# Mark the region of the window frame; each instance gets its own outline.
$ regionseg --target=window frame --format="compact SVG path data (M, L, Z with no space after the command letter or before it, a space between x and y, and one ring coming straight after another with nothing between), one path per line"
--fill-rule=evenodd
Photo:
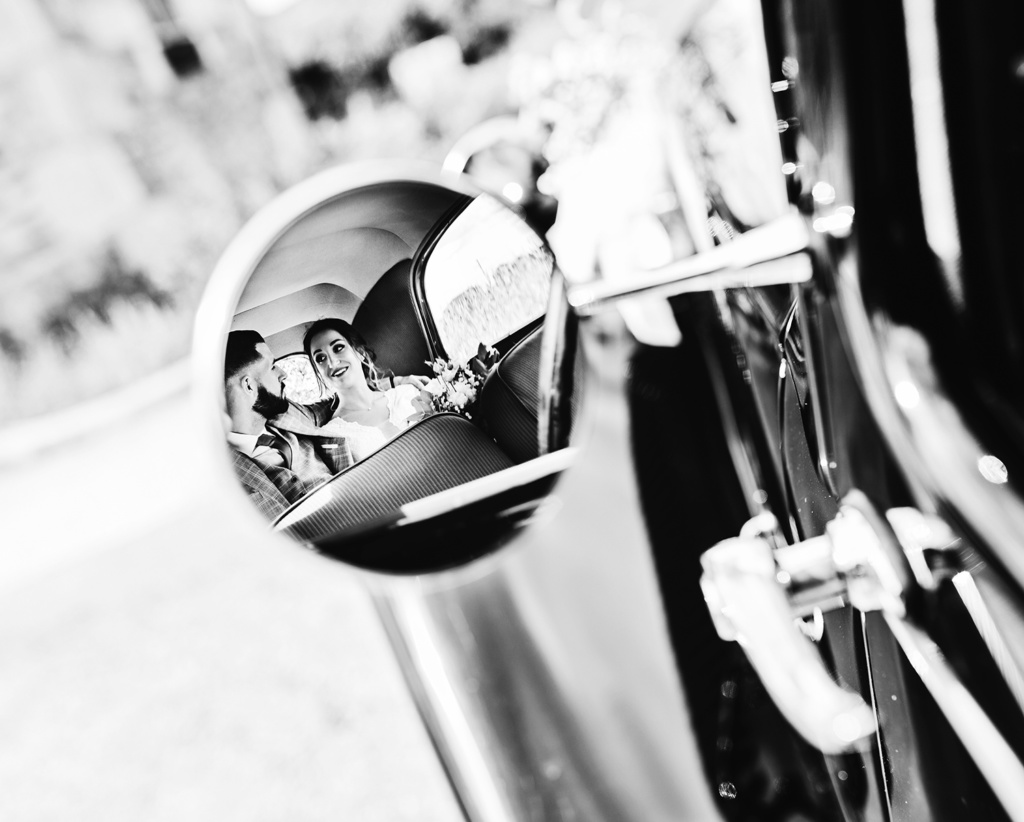
M410 270L410 279L414 300L414 305L422 326L429 351L432 359L450 358L442 341L426 295L425 276L426 265L441 238L456 219L475 201L476 197L467 197L465 201L455 203L440 217L423 238L413 255Z
M414 304L432 359L442 358L451 359L443 342L426 295L425 274L427 264L434 250L451 225L479 196L488 196L515 213L531 231L535 231L524 218L521 211L498 195L484 191L461 202L456 203L438 219L421 241L413 255L410 268L410 281L414 299ZM503 355L522 339L542 324L547 311L547 305L539 316L530 320L504 337L488 343ZM537 234L542 244L552 256L553 264L557 270L557 261L544 236Z

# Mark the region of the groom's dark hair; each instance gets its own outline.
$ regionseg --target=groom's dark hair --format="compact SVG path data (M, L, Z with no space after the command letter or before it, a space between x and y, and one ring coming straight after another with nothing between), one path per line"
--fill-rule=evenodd
M259 360L260 356L256 349L257 345L265 343L264 339L258 332L251 330L238 330L229 332L227 340L225 362L225 381L229 380L247 367Z

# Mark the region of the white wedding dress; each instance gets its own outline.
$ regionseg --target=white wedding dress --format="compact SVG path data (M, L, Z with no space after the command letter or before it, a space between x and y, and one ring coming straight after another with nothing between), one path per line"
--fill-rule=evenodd
M327 422L320 430L332 436L342 436L346 438L355 461L361 460L387 442L393 436L374 426L370 426L336 417ZM406 428L422 411L413 403L420 395L419 389L412 385L404 384L383 392L387 400L389 413L388 421L400 430Z

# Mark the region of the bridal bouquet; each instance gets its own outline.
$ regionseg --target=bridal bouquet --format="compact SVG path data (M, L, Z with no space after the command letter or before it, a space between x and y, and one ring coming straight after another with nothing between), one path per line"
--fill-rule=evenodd
M487 374L499 356L497 350L480 344L477 355L463 366L443 358L427 361L436 376L425 385L425 391L430 395L432 407L435 412L454 412L472 420L471 410Z

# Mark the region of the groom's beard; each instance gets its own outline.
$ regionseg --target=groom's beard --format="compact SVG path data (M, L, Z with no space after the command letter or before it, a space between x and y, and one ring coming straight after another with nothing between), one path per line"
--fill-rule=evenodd
M289 409L289 402L284 397L273 394L263 386L259 386L256 399L253 405L253 410L268 420L272 420L284 413Z

